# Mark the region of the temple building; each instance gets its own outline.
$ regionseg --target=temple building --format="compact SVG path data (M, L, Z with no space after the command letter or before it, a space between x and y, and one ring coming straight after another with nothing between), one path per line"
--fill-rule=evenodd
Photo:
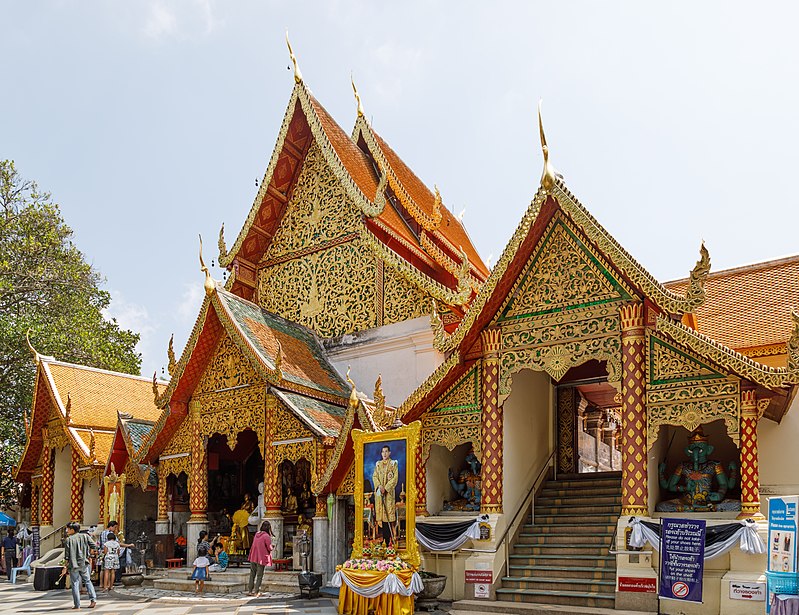
M687 279L661 284L600 225L553 170L541 127L545 165L539 188L495 267L487 269L458 219L445 206L438 190L426 187L366 120L358 93L355 125L349 136L310 93L294 61L295 83L268 167L243 226L229 249L220 230L218 261L230 273L224 284L213 279L199 252L205 295L188 342L178 357L169 341L169 383L101 372L40 357L33 414L17 480L34 485L30 522L51 528L69 519L102 520L110 488L123 482L127 530L187 539L189 562L201 530L229 537L234 555L246 551L248 526L267 518L276 532L276 558L288 557L301 530L313 536L313 568L328 575L349 556L361 519L355 519L358 486L352 430L379 432L419 420L422 437L413 457L417 480L403 487L396 507L403 509L406 489L421 522L444 525L481 515L481 537L449 551L422 550L424 568L450 576L444 598L476 598L475 584L462 582L466 571L491 571L490 598L653 611L654 594L625 590L619 578L656 579L657 556L629 548L630 519L683 515L717 524L746 519L762 520L765 494L787 494L799 490L792 473L799 410L791 411L799 379L799 289L799 256L713 273L705 246ZM730 582L758 580L766 558L733 550L707 563L704 604L686 613L728 613ZM72 486L59 514L53 515L53 490ZM684 489L690 460L698 490ZM152 528L130 525L133 519L152 519ZM100 390L93 382L100 376L114 381ZM67 384L72 373L89 374Z

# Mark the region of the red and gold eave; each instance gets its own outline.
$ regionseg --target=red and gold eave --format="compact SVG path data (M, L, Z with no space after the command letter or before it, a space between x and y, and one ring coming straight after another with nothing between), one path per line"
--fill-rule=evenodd
M425 232L414 217L414 213L403 206L403 199L396 197L389 187L384 190L387 202L378 215L373 216L380 178L377 156L393 165L385 170L405 184L420 203L419 210L431 209L434 196L387 145L372 132L380 149L363 138L364 127L356 126L357 134L350 138L301 82L293 90L274 152L250 212L238 237L228 253L220 255L220 263L233 273L227 287L232 293L253 301L257 284L259 263L266 253L285 212L310 145L315 139L328 158L352 200L361 210L363 224L377 239L423 275L453 291L457 291L458 281L454 273L461 261L460 248L465 252L469 260L472 285L475 291L487 276L488 271L459 221L444 207L441 228ZM463 314L463 306L449 306L458 317Z

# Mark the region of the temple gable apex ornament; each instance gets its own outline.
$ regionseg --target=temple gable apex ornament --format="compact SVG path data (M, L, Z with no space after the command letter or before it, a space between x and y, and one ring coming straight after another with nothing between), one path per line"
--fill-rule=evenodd
M167 352L168 358L168 362L167 369L170 376L172 376L176 369L176 358L174 350L174 334L172 334L169 341L168 346Z
M28 328L26 332L26 338L27 344L33 356L34 363L37 365L41 362L41 356L35 349L32 344L30 340L30 334L32 330L31 328Z
M688 306L686 313L690 313L704 303L706 294L704 286L710 271L710 260L709 253L703 241L700 247L700 257L693 268L690 273L688 286L686 290L685 299Z
M358 117L365 117L364 111L361 99L356 86L354 82L354 78L351 73L351 82L354 94L357 104L357 113Z
M544 162L542 174L540 182L547 194L551 194L556 182L556 172L549 159L549 152L544 130L542 116L542 100L539 100L538 107L538 119L540 138Z
M199 235L199 259L202 273L205 273L204 289L207 296L211 296L216 290L216 284L212 277L208 268L204 262L202 253L203 251L202 235Z
M299 84L303 82L303 78L295 55L290 44L288 30L286 30L286 34L285 36L287 45L289 52L290 58L293 66L294 78L296 84Z
M222 223L219 233L218 240L218 247L219 251L218 260L220 265L224 262L228 255L228 252L225 240L224 233L224 223Z

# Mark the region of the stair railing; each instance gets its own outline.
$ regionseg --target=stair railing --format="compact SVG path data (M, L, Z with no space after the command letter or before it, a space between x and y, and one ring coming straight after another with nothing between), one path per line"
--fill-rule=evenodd
M461 549L465 551L479 553L495 553L502 547L504 547L505 557L505 573L509 575L509 547L507 538L510 531L514 526L519 515L522 511L526 510L529 502L532 518L534 511L533 496L550 466L554 467L555 454L557 451L557 446L550 454L542 466L537 476L524 499L516 511L511 521L507 525L500 539L496 544L495 549Z

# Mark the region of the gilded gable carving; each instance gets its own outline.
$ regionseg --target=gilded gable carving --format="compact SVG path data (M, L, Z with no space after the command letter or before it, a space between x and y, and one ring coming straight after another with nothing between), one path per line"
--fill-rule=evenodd
M279 403L274 410L274 422L275 428L272 442L276 442L295 439L311 437L313 435L309 430L291 411L287 410Z
M249 361L231 339L225 336L219 344L200 381L195 394L216 391L254 383L261 380Z
M417 287L387 266L384 271L384 285L383 294L384 298L383 313L383 324L390 324L419 317L429 312L429 299Z
M341 184L327 164L318 146L315 141L309 149L292 196L280 225L262 262L268 262L295 253L312 246L325 243L347 234L355 232L358 228L360 214L349 201Z
M191 419L187 416L181 423L177 430L169 440L161 454L162 457L171 455L191 452Z
M354 240L261 269L259 281L259 302L263 308L314 330L322 337L332 337L377 326L375 303L376 279L376 266L374 257L359 240Z
M479 364L476 363L448 392L443 395L433 408L432 411L437 413L450 412L472 412L480 410L480 373Z
M723 375L698 358L667 343L654 335L649 335L650 346L649 359L649 386L718 378L722 379Z
M550 224L538 245L524 273L519 279L500 317L501 321L533 317L555 312L626 299L633 295L632 291L613 275L600 255L592 251L565 219L558 215Z

